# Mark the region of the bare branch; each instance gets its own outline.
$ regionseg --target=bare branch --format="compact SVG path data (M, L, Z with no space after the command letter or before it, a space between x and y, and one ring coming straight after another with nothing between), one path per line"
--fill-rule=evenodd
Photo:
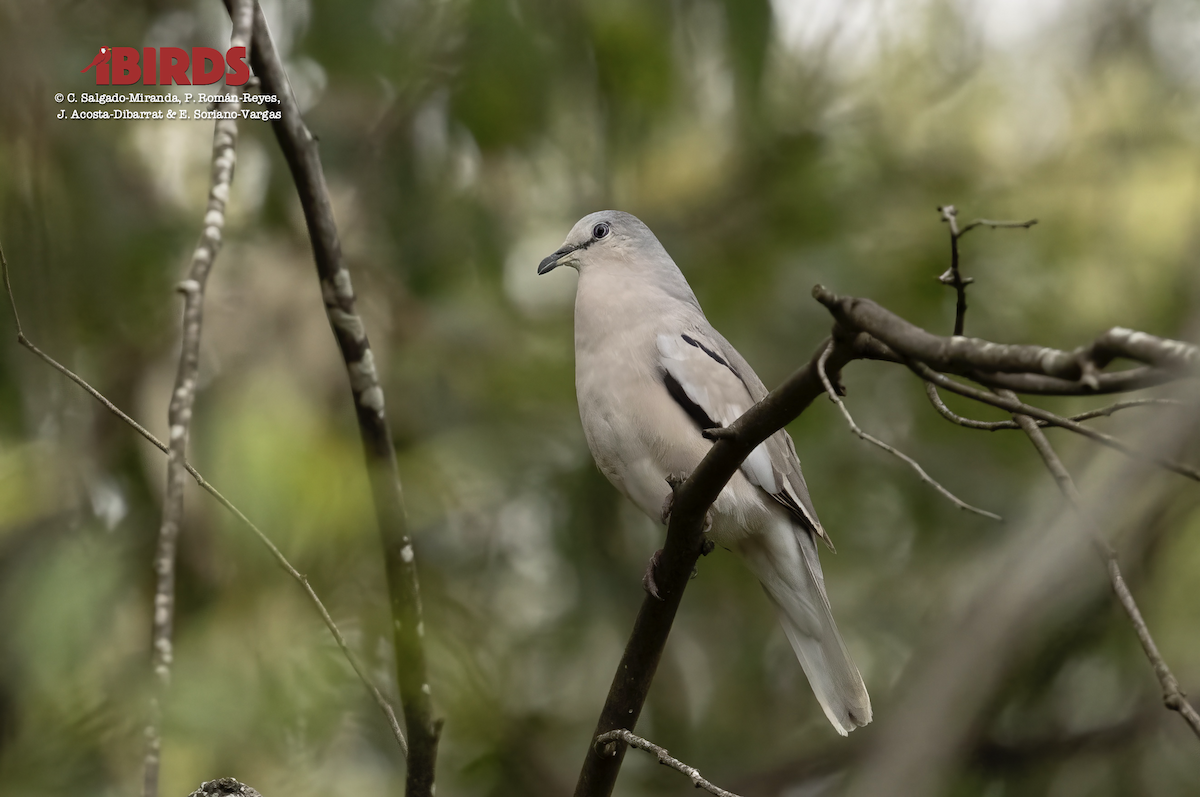
M178 286L184 297L183 326L180 359L168 412L170 432L165 497L154 562L156 581L152 618L152 664L155 683L146 730L146 746L143 797L157 797L161 752L161 724L162 706L169 689L173 654L172 643L174 616L176 547L183 516L185 462L198 373L204 294L207 279L221 246L226 206L233 178L236 158L238 102L234 94L234 101L222 104L232 112L232 118L217 120L214 128L211 183L201 237L193 253L186 278ZM249 47L254 20L252 0L235 0L231 15L233 26L230 47Z
M960 238L972 230L978 227L984 227L994 229L1027 229L1038 223L1038 219L1031 219L1023 221L1014 221L992 220L980 218L971 222L961 229L958 235Z
M717 440L695 471L676 489L665 542L654 574L660 598L645 597L612 683L592 739L615 730L633 730L639 717L683 594L702 549L704 519L708 508L753 449L804 411L825 390L816 365L830 345L826 339L814 353L809 362L727 428L731 431ZM612 791L625 753L622 747L613 755L603 755L591 743L574 792L575 797L607 797ZM835 337L833 350L826 359L824 371L833 377L848 362L863 356L863 335L853 334Z
M613 750L606 755L616 755L615 742L621 740L631 746L654 754L662 765L672 768L688 777L696 788L704 790L718 797L739 797L738 795L720 788L703 778L698 770L670 756L667 750L624 729L618 729L597 737L595 741L596 747L603 749L612 744Z
M1123 393L1157 386L1175 381L1181 378L1178 374L1148 366L1141 366L1121 371L1096 374L1093 384L1036 374L973 372L967 375L975 381L990 387L1013 390L1018 393L1041 395L1093 395Z
M1141 452L1117 438L1090 428L1037 407L1023 403L1010 392L1005 395L994 395L960 383L933 370L921 362L909 362L909 367L925 380L959 394L1008 411L1014 414L1022 414L1077 433L1134 458L1152 462L1163 468L1200 482L1200 469L1169 459Z
M850 330L867 332L901 356L922 362L936 370L958 374L986 383L990 374L1029 374L1047 376L1078 384L1077 392L1098 392L1101 384L1098 371L1117 358L1131 359L1165 372L1162 381L1200 375L1200 347L1184 342L1162 338L1121 328L1113 328L1088 345L1069 352L1042 346L993 343L985 340L959 336L945 337L932 334L908 322L869 299L839 296L819 285L813 289L813 296L828 308L838 322ZM1143 371L1137 377L1146 378Z
M1119 601L1129 618L1145 654L1150 662L1162 689L1164 706L1179 713L1196 735L1200 738L1200 715L1187 700L1176 679L1163 658L1133 597L1121 573L1116 551L1091 523L1085 523L1099 553L1104 560L1112 587ZM1024 414L1014 414L1013 418L1027 435L1043 460L1069 504L1076 513L1085 514L1082 500L1072 478L1034 419ZM1015 396L1009 391L1004 397L1015 400Z
M972 429L989 431L1006 430L1017 430L1021 428L1015 421L999 421L989 422L966 418L955 413L944 404L933 382L924 382L926 393L932 405L943 417L955 424ZM1119 402L1071 416L1067 419L1076 422L1110 416L1121 410L1138 407L1157 406L1166 406L1187 407L1186 403L1175 399L1161 398L1146 398ZM1036 420L1036 425L1043 428L1053 425L1046 421Z
M252 66L261 83L262 92L279 98L268 106L281 114L271 125L291 172L306 221L328 319L347 370L370 481L376 517L383 548L392 619L397 676L409 741L406 793L409 797L432 797L440 723L433 718L432 695L428 681L420 589L413 541L409 532L394 448L385 409L384 394L375 369L374 358L362 319L358 316L350 272L343 258L338 231L315 138L305 124L260 8L256 6Z
M951 235L951 264L949 269L939 277L939 281L954 288L957 295L956 315L954 331L954 335L959 336L963 334L967 307L966 300L966 287L974 281L972 278L964 278L961 273L958 240L975 228L982 226L993 228L1028 228L1037 223L1036 219L1020 222L977 219L960 230L957 224L957 209L952 204L937 208L943 221L949 224Z
M824 370L824 365L833 347L831 342L819 359L817 370L829 398L837 405L853 433L865 441L875 445L902 460L914 470L919 477L960 508L1003 523L1001 516L973 506L964 502L935 480L913 459L891 446L864 432L856 423L833 387Z
M996 696L1014 667L1038 646L1061 634L1062 627L1078 618L1078 612L1110 588L1108 577L1101 580L1084 523L1098 523L1106 536L1120 528L1124 547L1136 552L1144 550L1153 535L1150 520L1176 499L1181 485L1162 479L1152 467L1131 458L1093 458L1084 481L1092 518L1087 521L1063 509L1060 497L1037 501L1036 511L974 566L962 570L947 593L955 596L944 619L926 633L930 643L914 656L873 734L874 742L850 772L843 792L854 797L910 797L942 793L951 774L970 754L970 743L984 718L996 707ZM1196 449L1199 429L1190 417L1185 423L1156 414L1145 433L1146 447L1168 457Z
M262 542L279 565L302 587L349 663L384 715L403 753L407 756L407 744L392 707L353 653L327 609L304 575L298 572L268 536L185 460L183 466L199 485L230 512ZM18 342L50 366L80 387L114 415L129 426L164 454L169 453L169 447L118 407L83 379L38 348L23 334L9 277L7 261L0 245L0 265L7 294L14 313Z
M967 309L966 296L966 287L974 280L970 278L963 279L960 269L960 261L958 243L960 235L957 225L957 211L953 205L938 207L943 220L949 224L951 234L950 238L951 246L951 264L948 270L938 278L941 282L954 288L957 295L956 313L954 335L962 335L965 323L965 314Z

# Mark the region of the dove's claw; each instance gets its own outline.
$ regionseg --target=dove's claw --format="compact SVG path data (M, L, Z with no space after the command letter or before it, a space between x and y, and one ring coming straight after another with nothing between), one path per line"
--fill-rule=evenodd
M658 590L655 578L655 571L660 562L663 550L659 548L650 558L643 579L643 586L646 592L657 600L662 600Z
M668 525L674 501L674 492L673 490L667 494L663 502L661 513L661 520L664 525Z
M670 474L665 477L665 482L669 485L670 491L665 498L663 504L661 512L661 520L664 525L668 525L673 506L675 493L678 488L686 479L685 474Z

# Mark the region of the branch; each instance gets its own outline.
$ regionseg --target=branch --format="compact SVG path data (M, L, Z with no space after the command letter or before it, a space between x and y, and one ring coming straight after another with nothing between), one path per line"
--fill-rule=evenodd
M955 424L971 429L990 431L1005 430L1017 430L1021 428L1015 421L999 421L989 422L976 420L957 415L944 404L933 382L925 382L926 393L932 405L943 417ZM1108 417L1119 411L1130 408L1152 406L1170 406L1187 407L1186 403L1175 399L1161 398L1147 398L1123 401L1071 416L1067 419L1076 422L1102 417ZM1054 425L1044 420L1035 420L1036 425L1043 428Z
M1122 393L1158 386L1178 380L1180 375L1148 366L1141 366L1122 371L1096 374L1093 384L1086 384L1080 381L1063 379L1035 374L1010 374L975 372L968 374L972 379L990 387L1013 390L1018 393L1041 395L1092 395Z
M888 715L880 717L867 756L852 768L844 792L849 797L908 797L941 793L950 774L967 756L981 716L995 707L995 696L1014 666L1073 619L1078 608L1092 601L1110 586L1107 577L1101 581L1082 518L1064 510L1056 494L1050 501L1038 500L1037 511L979 563L962 571L948 592L956 596L939 628L930 630L930 644L914 656L895 692ZM1109 536L1109 528L1126 530L1123 540L1129 546L1145 547L1150 535L1148 522L1178 491L1143 463L1128 458L1093 460L1086 477L1093 521ZM1200 431L1194 424L1157 416L1146 432L1147 446L1168 456L1195 449Z
M1163 658L1133 597L1121 573L1115 549L1090 523L1084 523L1099 553L1104 560L1112 587L1129 618L1144 651L1154 670L1162 689L1164 706L1179 713L1200 739L1200 715L1187 700L1176 679ZM1073 480L1034 419L1024 414L1014 414L1013 418L1025 432L1042 458L1067 502L1076 513L1083 514L1082 500ZM1004 398L1016 398L1009 392Z
M674 769L688 777L692 782L695 788L702 789L718 797L739 797L738 795L720 788L703 778L698 770L670 756L667 750L623 729L618 729L602 735L596 738L595 745L602 749L620 739L630 746L647 751L655 755L660 763ZM616 755L615 744L613 751L606 755Z
M1037 407L1023 403L1010 392L999 395L994 395L960 383L936 372L921 362L909 362L909 367L921 378L956 393L1005 410L1013 414L1026 415L1082 435L1133 458L1152 462L1163 468L1200 482L1200 469L1166 458L1137 451L1126 443L1112 436L1095 430Z
M754 448L804 411L825 390L818 374L818 361L829 347L829 340L823 341L808 363L723 431L700 464L676 490L666 540L654 574L660 598L645 597L591 740L619 729L632 731L640 715L685 588L702 549L704 515L723 488ZM612 791L625 753L621 747L611 756L604 755L591 743L574 792L575 797L608 797ZM826 371L834 377L848 361L862 357L865 335L835 336L833 349L826 358Z
M363 322L358 315L350 273L343 260L340 241L316 141L303 120L263 16L256 3L254 41L251 64L261 83L261 93L275 95L279 102L270 106L282 114L271 125L290 169L306 221L327 315L347 370L371 486L377 522L382 541L393 624L397 677L410 745L405 793L411 797L432 797L440 722L434 722L424 646L424 626L413 542L409 532L393 444L373 356Z
M982 226L993 228L1023 228L1027 229L1037 223L1036 219L1020 222L977 219L960 230L957 225L957 209L952 204L937 208L943 221L949 224L951 235L951 264L949 269L939 277L939 281L954 288L957 295L956 316L954 334L960 337L963 333L967 308L966 299L966 287L973 282L973 278L965 278L961 275L958 243L959 239L975 228Z
M345 657L384 715L404 755L407 755L407 744L392 707L352 652L324 604L311 586L306 576L298 572L268 536L185 460L183 466L199 485L229 511L260 540L283 570L299 583L328 628ZM164 454L169 453L169 447L104 396L87 382L38 348L23 333L10 281L7 262L0 245L0 267L6 292L13 311L18 343L87 392L110 412L133 429Z
M829 398L837 405L852 431L863 440L877 446L905 462L916 472L919 477L960 508L1003 523L1003 518L996 514L978 508L964 502L935 480L913 459L891 446L864 432L856 423L833 387L824 369L826 361L834 345L832 341L820 357L817 370Z
M225 104L233 113L233 118L217 120L214 128L211 183L201 237L193 253L186 278L178 287L184 296L183 325L180 359L168 412L170 434L165 495L154 563L156 577L152 629L152 663L155 683L146 730L146 746L143 797L157 797L161 752L162 704L168 692L173 655L172 644L175 591L175 565L177 542L183 515L185 462L198 373L204 292L208 276L221 246L226 204L232 182L236 157L238 100ZM254 22L251 0L237 0L231 12L233 26L230 47L248 47Z
M1025 374L1051 377L1072 384L1076 392L1099 392L1103 383L1098 372L1117 358L1135 360L1161 372L1160 382L1200 375L1200 347L1184 342L1162 338L1121 328L1113 328L1088 345L1069 352L1042 346L991 343L981 339L956 336L947 338L930 333L910 323L868 299L839 296L819 285L813 288L813 296L828 308L837 321L848 329L866 332L899 354L920 361L937 370L966 376L986 384L991 374ZM1144 382L1148 374L1139 371L1135 376Z

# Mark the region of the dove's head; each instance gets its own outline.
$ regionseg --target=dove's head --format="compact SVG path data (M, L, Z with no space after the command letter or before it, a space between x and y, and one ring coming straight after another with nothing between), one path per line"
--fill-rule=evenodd
M640 270L657 270L665 268L676 270L674 264L650 229L633 215L621 211L607 210L588 214L576 223L559 249L541 261L537 274L545 274L561 265L571 266L582 273L586 270L634 266Z
M591 281L608 286L599 290L600 294L611 294L614 284L637 295L651 296L657 294L700 308L696 298L679 269L650 229L635 216L621 211L607 210L586 215L576 223L559 249L541 261L537 274L545 274L563 264L579 271L582 286Z

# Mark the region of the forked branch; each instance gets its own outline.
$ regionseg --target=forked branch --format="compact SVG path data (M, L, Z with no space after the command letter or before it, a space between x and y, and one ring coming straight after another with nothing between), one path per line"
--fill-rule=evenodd
M1012 424L1024 431L1043 461L1070 507L1081 519L1097 551L1104 560L1111 585L1132 624L1144 651L1153 667L1163 692L1164 704L1181 715L1196 735L1200 738L1200 716L1187 700L1157 647L1121 572L1116 551L1086 514L1086 509L1072 478L1041 429L1045 426L1057 425L1086 434L1111 447L1133 454L1124 444L1109 436L1094 432L1088 433L1077 422L1131 407L1182 403L1168 399L1143 399L1121 402L1068 419L1030 413L1012 390L993 387L991 393L1020 409L1012 414ZM1088 346L1073 353L1080 369L1080 381L1090 388L1098 387L1098 372L1119 356L1168 372L1194 372L1200 363L1200 350L1192 345L1115 327ZM984 402L990 395L934 373L925 363L908 361L908 365L924 379L927 394L932 404L943 417L965 427L991 430L1013 428L1004 422L988 423L963 418L950 411L941 400L936 385L940 383L960 393ZM951 229L952 267L941 279L955 288L959 298L954 334L962 336L966 281L961 277L957 247L958 237L986 221L982 220L958 231L954 206L940 208ZM1156 462L1179 472L1174 463L1155 457Z
M967 308L966 297L966 287L975 280L963 277L960 269L959 240L972 230L981 226L995 229L1006 228L1020 228L1027 229L1037 223L1036 219L1019 222L978 219L968 224L960 230L957 223L957 209L952 204L937 208L943 220L950 226L951 264L948 270L939 277L939 281L954 288L957 295L956 315L954 335L959 336L963 335Z
M1118 358L1139 362L1155 371L1161 382L1200 376L1200 346L1116 327L1101 335L1090 344L1070 351L1035 345L999 344L978 338L938 336L916 326L868 299L840 296L819 285L813 289L813 296L827 307L836 320L847 329L866 332L902 357L919 361L936 370L964 376L988 384L991 376L1022 375L1050 377L1078 388L1073 392L1101 392L1106 383L1102 376L1120 377L1122 373L1102 375L1098 372ZM1144 381L1149 375L1139 370L1135 376ZM1123 390L1135 389L1124 383Z

